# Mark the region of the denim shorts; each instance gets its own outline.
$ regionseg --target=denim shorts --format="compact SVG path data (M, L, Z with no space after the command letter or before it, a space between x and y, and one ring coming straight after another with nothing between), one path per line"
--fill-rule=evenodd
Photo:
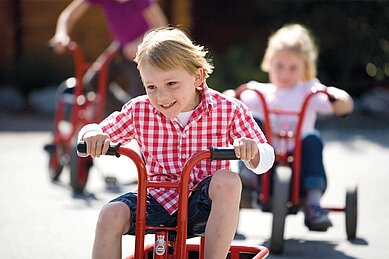
M187 236L190 237L199 236L204 234L206 225L211 209L212 202L209 197L208 192L211 177L208 177L199 183L193 191L189 198L188 211L188 217ZM146 224L149 226L163 226L172 227L176 226L178 214L176 210L171 216L150 194L147 195ZM135 192L131 192L122 195L109 202L123 202L128 206L131 212L131 222L129 230L126 234L131 235L135 235L136 217L136 207L138 194ZM147 235L155 232L151 230L146 230Z

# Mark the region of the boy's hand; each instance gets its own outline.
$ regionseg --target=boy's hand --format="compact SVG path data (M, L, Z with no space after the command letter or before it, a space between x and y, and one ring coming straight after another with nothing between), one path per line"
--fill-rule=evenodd
M259 154L258 145L254 140L247 138L239 138L234 140L233 146L235 151L235 154L240 160L249 161L255 158Z
M83 139L86 144L87 148L87 154L88 154L93 158L106 154L109 148L110 140L108 135L107 134L96 131L89 131L91 132L87 132L84 136Z

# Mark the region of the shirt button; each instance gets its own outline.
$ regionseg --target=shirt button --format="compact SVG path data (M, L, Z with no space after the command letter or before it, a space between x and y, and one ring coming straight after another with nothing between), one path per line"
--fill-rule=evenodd
M180 156L184 159L187 157L185 156L187 155L183 154Z
M186 138L187 135L184 133L182 135L183 138Z

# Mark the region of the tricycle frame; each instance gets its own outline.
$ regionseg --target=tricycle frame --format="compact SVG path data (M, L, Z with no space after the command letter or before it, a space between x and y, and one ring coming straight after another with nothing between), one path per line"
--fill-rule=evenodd
M287 193L280 196L287 196L286 198L280 197L281 201L285 199L286 202L280 211L280 205L275 206L278 201L274 197L274 192L278 191L273 189L273 197L271 197L271 175L267 173L261 175L261 185L259 197L259 202L264 212L273 212L273 222L270 249L272 253L282 253L284 240L283 236L284 230L285 218L287 214L296 214L300 208L300 190L301 166L302 140L301 142L302 128L307 108L311 99L317 94L324 94L331 100L335 99L326 89L318 89L309 93L305 98L302 104L300 111L274 109L270 109L263 94L257 89L247 84L244 84L236 89L236 97L239 99L242 93L247 90L253 91L259 98L263 110L264 134L271 145L274 136L286 142L290 140L294 141L295 146L290 156L287 149L280 152L276 150L276 162L275 171L276 177L282 177L277 179L277 184L281 184L285 190L287 187ZM357 226L357 187L353 186L347 190L345 206L339 207L332 206L324 208L329 211L336 212L345 212L346 224L346 232L348 239L355 238ZM270 118L270 114L297 116L297 124L294 132L273 132ZM291 168L291 172L287 173L277 171L286 171L282 168L287 168ZM290 187L290 195L288 194ZM278 175L283 173L283 176ZM274 224L278 222L277 226Z
M201 235L200 244L186 244L187 234L189 188L190 173L193 167L200 161L205 159L226 160L236 159L233 148L212 148L205 150L199 151L190 157L184 166L180 177L180 181L175 183L154 181L147 180L147 171L141 156L135 151L128 147L117 145L109 147L107 154L116 156L125 155L133 161L136 167L138 174L138 192L135 237L135 249L134 254L127 257L127 259L140 258L147 258L148 252L153 252L153 258L160 259L188 258L190 251L198 251L200 259L204 259L204 251L205 237ZM146 205L147 189L148 187L162 188L177 188L179 192L178 219L176 227L154 226L146 226ZM241 253L248 253L252 254L254 259L266 258L270 252L265 246L248 246L230 245L230 259L238 259ZM145 238L146 230L155 230L155 244L145 245ZM163 236L164 247L157 254L158 240L158 236ZM85 145L82 143L78 145L78 150L82 152L86 150ZM174 239L169 239L169 233L175 233Z

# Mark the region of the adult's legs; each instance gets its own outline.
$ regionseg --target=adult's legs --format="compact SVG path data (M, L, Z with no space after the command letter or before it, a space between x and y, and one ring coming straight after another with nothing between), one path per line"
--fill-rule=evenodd
M129 207L125 203L121 202L113 202L104 206L100 213L96 227L95 238L93 246L92 257L94 259L117 259L121 258L122 248L121 246L122 242L122 235L128 232L130 225L131 219L131 215Z
M239 176L235 173L225 170L220 170L213 175L209 188L209 196L212 201L212 206L205 232L205 238L206 242L205 247L205 258L210 259L224 259L226 257L237 227L239 212L239 208L242 185Z

